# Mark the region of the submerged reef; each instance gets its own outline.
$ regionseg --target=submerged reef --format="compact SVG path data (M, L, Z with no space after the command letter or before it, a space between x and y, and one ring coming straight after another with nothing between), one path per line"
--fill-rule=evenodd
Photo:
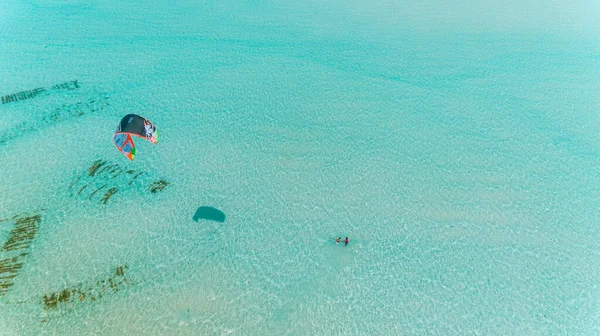
M14 284L14 280L17 276L23 265L25 259L29 254L28 250L36 236L39 229L39 225L42 219L41 215L37 214L22 214L11 218L14 222L14 228L10 231L7 239L0 250L0 296L4 296Z
M163 179L154 180L152 174L133 169L126 169L123 165L112 163L103 159L97 159L88 167L86 172L76 177L69 187L74 192L74 196L80 195L92 201L94 200L98 201L102 204L107 204L113 195L121 190L130 190L137 189L141 187L147 190L153 195L165 189L171 183ZM145 177L140 179L141 175Z
M107 278L96 281L90 284L80 284L62 289L56 292L45 294L42 299L45 310L55 310L59 308L59 305L70 303L88 301L93 302L111 293L117 292L127 285L133 284L131 280L125 276L125 272L128 268L127 264L116 267L112 275Z

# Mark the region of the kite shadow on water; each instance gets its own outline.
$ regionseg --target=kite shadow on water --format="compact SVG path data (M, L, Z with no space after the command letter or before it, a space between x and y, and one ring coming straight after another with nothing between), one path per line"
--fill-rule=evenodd
M200 206L196 211L193 217L194 222L195 221L199 221L201 219L211 220L219 222L224 222L226 217L224 213L221 211L215 208L207 206Z

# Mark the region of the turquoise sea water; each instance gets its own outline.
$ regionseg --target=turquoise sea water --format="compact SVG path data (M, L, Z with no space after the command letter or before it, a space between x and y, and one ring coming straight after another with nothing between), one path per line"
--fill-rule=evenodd
M501 4L474 2L283 2L153 2L0 1L0 97L43 87L46 91L34 98L0 104L0 245L0 284L12 284L0 290L0 335L471 335L597 335L600 331L600 207L600 132L600 25L600 6L593 2L505 2ZM136 161L130 162L115 149L110 138L121 117L132 112L151 119L161 132L157 147L138 139ZM199 206L219 208L226 216L225 222L192 219ZM87 173L98 159L113 167L109 170ZM160 179L170 184L153 194L148 188ZM348 247L333 242L338 236L351 238ZM117 191L103 204L102 199L112 187Z

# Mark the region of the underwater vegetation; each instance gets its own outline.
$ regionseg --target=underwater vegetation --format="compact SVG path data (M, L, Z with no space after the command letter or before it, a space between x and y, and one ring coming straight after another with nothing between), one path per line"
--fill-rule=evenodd
M42 219L41 215L37 214L22 214L13 217L14 227L10 231L7 239L0 250L0 296L4 296L14 284L14 280L17 276L23 265L25 259L29 254L28 250L39 229L39 225Z
M14 94L6 95L1 97L2 104L17 101L34 98L35 97L40 94L47 91L45 88L41 87L31 90L24 91Z
M109 105L107 96L98 96L75 103L71 104L63 104L62 106L52 109L47 113L36 121L22 122L13 127L0 132L0 144L4 144L8 141L24 135L31 132L36 131L45 127L73 119L105 109Z
M170 183L162 179L159 180L154 182L149 186L149 189L151 193L155 193L160 191L167 187Z
M2 104L20 101L34 98L38 96L46 94L52 90L60 90L65 89L70 90L74 90L80 87L77 80L73 80L59 84L57 84L48 89L41 87L35 89L23 91L17 93L6 95L1 97Z
M75 196L79 195L85 197L89 200L99 199L102 204L106 204L114 194L122 190L131 190L137 186L145 189L154 194L165 189L171 183L163 179L156 178L145 172L133 169L127 169L123 166L119 164L115 164L103 159L97 159L88 168L86 172L78 176L68 188L73 191Z
M193 221L197 221L201 219L211 220L220 222L224 222L226 217L224 213L218 209L212 207L206 206L200 206L196 211L193 217Z
M113 187L108 190L108 191L103 197L101 201L102 201L102 204L106 204L111 196L118 191L118 189L114 187ZM91 195L90 198L91 200Z
M104 109L109 105L107 96L99 96L97 97L89 98L79 102L71 104L64 104L59 107L54 109L49 115L43 117L41 120L48 124L56 123L65 121L88 114L94 113Z
M70 303L87 301L92 302L96 301L111 293L115 293L122 289L125 285L132 284L131 280L125 276L125 272L129 267L126 265L122 265L115 268L114 272L107 278L101 279L89 284L80 284L65 288L59 291L43 295L43 304L45 310L55 310L59 308L59 305Z

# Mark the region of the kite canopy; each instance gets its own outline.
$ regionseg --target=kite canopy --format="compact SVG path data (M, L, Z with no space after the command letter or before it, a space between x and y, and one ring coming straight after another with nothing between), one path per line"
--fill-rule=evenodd
M157 145L158 135L156 127L148 120L138 115L133 114L129 114L123 117L116 130L113 136L113 140L115 145L125 156L131 160L134 159L136 151L135 145L131 136L136 136L147 140Z

